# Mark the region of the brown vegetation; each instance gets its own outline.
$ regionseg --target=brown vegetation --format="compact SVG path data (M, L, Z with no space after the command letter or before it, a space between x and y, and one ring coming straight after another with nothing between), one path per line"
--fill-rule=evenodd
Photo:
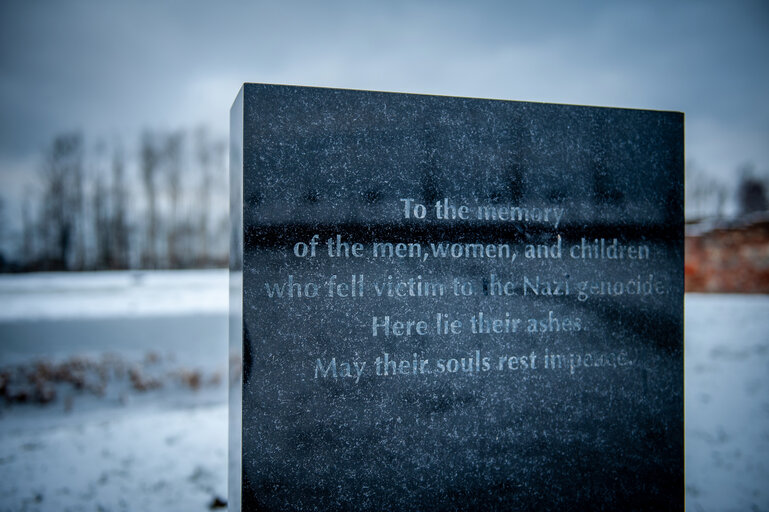
M83 357L73 357L61 362L41 360L24 364L5 366L0 369L0 404L48 404L62 399L67 409L71 407L73 397L83 395L102 397L110 393L122 399L125 392L143 393L175 386L181 389L195 392L207 387L217 387L221 385L221 373L215 372L207 373L199 369L183 368L169 368L156 353L149 353L141 363L130 363L118 356L106 355L99 359Z

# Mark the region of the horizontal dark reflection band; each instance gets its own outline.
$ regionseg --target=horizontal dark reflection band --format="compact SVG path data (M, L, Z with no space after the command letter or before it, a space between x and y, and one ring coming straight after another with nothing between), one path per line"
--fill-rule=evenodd
M565 224L557 230L550 227L532 226L525 227L495 224L450 225L410 223L403 222L388 224L369 224L355 223L321 224L297 223L275 225L253 224L244 226L245 236L244 241L247 246L258 247L284 246L297 239L309 238L316 234L320 235L321 239L339 234L351 238L355 242L366 243L385 240L394 242L399 241L427 242L431 241L482 242L509 241L536 242L547 236L554 238L559 234L566 241L578 243L584 238L616 238L620 240L644 240L652 243L683 239L682 226L672 226L666 223L646 224Z

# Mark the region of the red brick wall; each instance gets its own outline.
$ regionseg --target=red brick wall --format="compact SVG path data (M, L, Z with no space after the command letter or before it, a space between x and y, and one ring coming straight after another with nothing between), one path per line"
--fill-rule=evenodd
M699 292L742 293L769 293L769 221L763 221L736 228L727 228L715 229L698 236L687 236L685 242L686 251L685 280L686 291Z

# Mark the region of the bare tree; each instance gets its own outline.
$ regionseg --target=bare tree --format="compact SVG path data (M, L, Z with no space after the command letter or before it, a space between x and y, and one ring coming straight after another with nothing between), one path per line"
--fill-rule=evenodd
M22 200L22 236L21 253L22 265L26 267L36 264L37 258L37 250L34 243L36 230L32 210L32 197L33 193L30 188L25 188L24 194Z
M720 183L714 184L715 196L715 214L716 218L721 219L724 215L724 209L726 204L728 193L727 187Z
M47 152L41 176L44 191L42 200L41 229L41 237L44 241L46 265L50 268L59 269L69 269L83 265L84 247L82 240L74 241L82 213L83 142L81 134L75 133L57 136Z
M71 206L74 230L75 244L74 248L75 252L73 269L77 270L84 270L87 264L86 243L86 219L87 215L85 210L86 206L85 191L85 142L82 135L78 135L79 145L70 169L71 177Z
M112 212L110 224L110 230L112 234L112 251L110 261L112 268L128 268L130 259L129 230L127 217L129 193L125 180L125 159L122 147L118 146L113 150L111 170L112 172L111 195Z
M693 220L700 219L703 215L704 194L706 193L705 178L704 174L694 161L687 162L685 170L686 212L687 217Z
M181 220L179 214L179 205L182 192L181 174L182 170L182 153L184 136L183 132L177 132L166 136L164 147L166 182L170 211L168 221L167 237L168 259L171 268L177 268L181 265L180 238L182 234L180 228Z
M158 249L157 244L159 223L156 175L158 171L160 162L160 155L155 142L155 137L146 131L142 137L140 153L142 179L147 206L147 224L145 248L143 258L143 267L148 268L155 268L158 264Z
M5 218L6 200L0 195L0 240L3 240L7 232L6 227L7 221Z
M101 269L109 268L110 264L112 245L111 240L110 217L107 192L107 187L104 182L104 178L101 174L97 174L94 181L94 185L92 191L92 211L94 227L94 247L95 247L93 260L96 268Z
M5 200L0 195L0 242L2 242L5 237L6 232L5 205ZM6 266L5 256L3 252L3 245L4 244L0 243L0 269L2 269Z
M765 183L756 175L755 166L751 163L741 165L739 170L740 178L740 182L737 191L739 210L742 216L765 211L769 209L769 204L767 197Z
M198 164L200 176L196 207L197 213L197 231L199 254L199 261L206 265L210 257L209 240L209 233L211 198L213 181L212 170L212 152L211 143L209 139L208 133L205 127L199 127L195 133L195 154Z
M141 135L137 156L127 155L119 145L109 146L101 143L86 146L84 138L78 133L68 133L55 137L45 151L39 175L39 185L25 190L22 200L20 249L23 266L30 269L50 269L127 268L135 265L145 268L204 266L226 263L227 249L228 190L226 177L227 143L203 127L198 127L187 145L185 132L145 132ZM184 171L188 164L193 166L191 180Z
M698 220L711 217L721 217L728 197L728 189L724 184L709 175L695 162L688 161L686 167L686 215L689 220Z
M218 224L217 229L219 236L212 239L210 255L211 259L209 263L224 265L228 263L229 249L229 188L227 167L228 163L228 144L226 140L221 138L214 141L211 146L214 181L219 186L214 188L214 200L212 209L214 222Z

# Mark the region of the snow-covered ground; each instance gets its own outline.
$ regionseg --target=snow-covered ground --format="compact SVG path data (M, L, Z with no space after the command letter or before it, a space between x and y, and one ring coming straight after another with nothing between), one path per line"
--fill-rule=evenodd
M0 321L76 318L131 317L142 317L181 314L185 315L204 314L226 314L228 306L227 271L220 269L212 270L57 273L0 275Z
M0 388L5 396L0 399L0 511L121 511L204 511L224 504L226 499L227 413L226 396L228 277L226 270L164 272L113 272L0 276Z
M686 296L685 383L686 474L687 509L694 511L769 511L769 296L707 295L690 294Z
M34 424L13 423L0 429L0 510L101 511L185 511L208 510L217 498L226 500L226 468L227 412L225 402L214 405L180 408L147 407L116 411L102 411L59 422L54 418L41 418Z
M226 495L227 408L225 398L227 279L226 270L183 272L131 272L0 276L0 368L7 398L0 405L0 511L133 510L203 511L219 505ZM769 334L769 296L688 295L686 301L686 482L687 510L769 510ZM29 375L34 375L32 388L18 385Z

